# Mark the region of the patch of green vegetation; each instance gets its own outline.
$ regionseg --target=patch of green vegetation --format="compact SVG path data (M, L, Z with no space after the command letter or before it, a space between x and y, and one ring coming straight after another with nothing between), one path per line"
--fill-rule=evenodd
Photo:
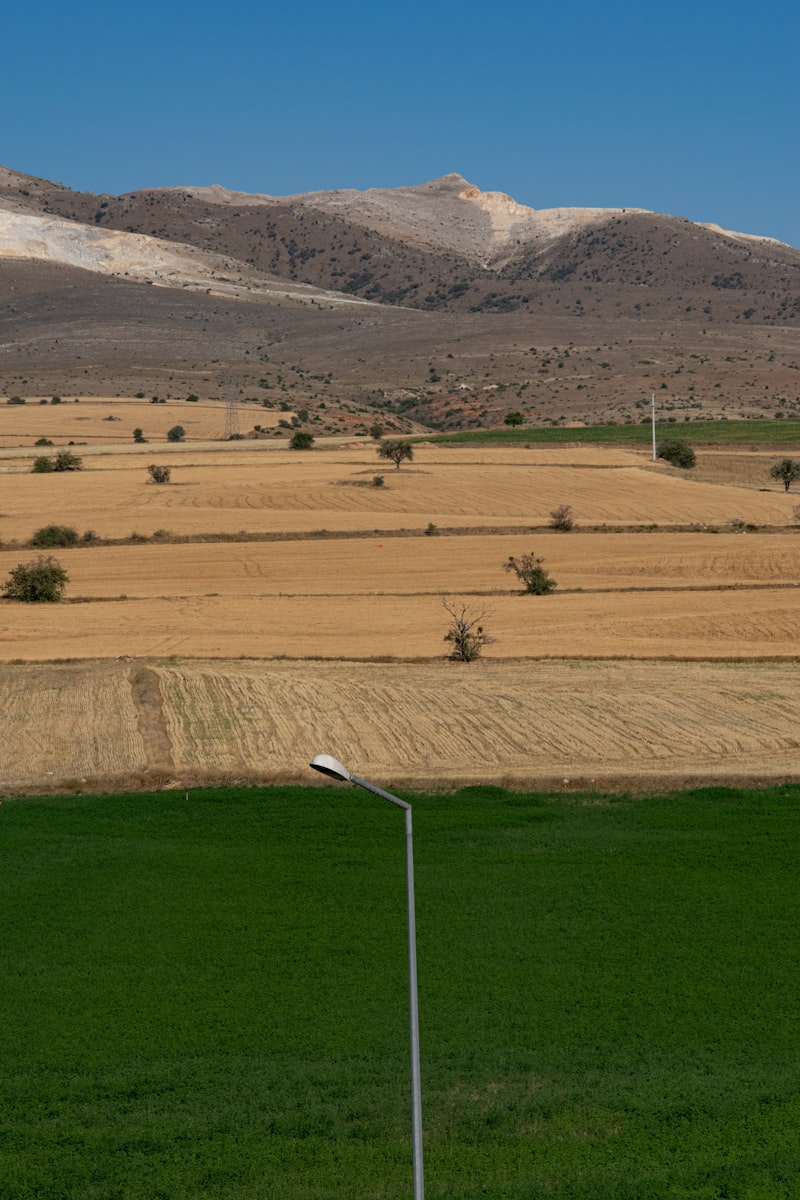
M6 920L0 1046L4 1070L4 1139L0 1157L0 1196L4 1199L115 1197L121 1200L351 1200L355 1196L398 1200L410 1193L403 827L397 811L354 787L228 789L5 801L0 811L0 887ZM796 952L800 907L796 878L800 786L747 791L712 788L657 797L509 794L498 788L471 788L454 795L408 796L414 805L426 1190L430 1200L544 1200L662 1200L666 1197L790 1200L800 1172Z
M650 445L652 441L652 426L648 423L628 425L603 425L574 428L559 426L493 429L434 435L414 439L436 443L517 444L619 444ZM779 445L797 443L800 439L800 420L791 419L777 423L772 420L720 421L693 421L684 428L693 446L725 444L758 444ZM674 427L669 423L657 422L657 440L674 435Z

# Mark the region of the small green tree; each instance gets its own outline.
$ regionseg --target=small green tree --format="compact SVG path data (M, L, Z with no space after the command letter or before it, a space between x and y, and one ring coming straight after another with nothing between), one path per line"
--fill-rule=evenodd
M658 457L677 467L685 469L693 468L696 464L696 456L694 451L686 442L679 439L668 439L658 449Z
M37 548L54 547L63 547L75 545L78 541L78 533L74 528L63 525L52 524L35 531L30 540L30 545Z
M33 473L51 473L54 469L53 459L47 456L40 456L35 459L31 469Z
M308 450L312 448L314 444L314 438L312 434L306 431L298 430L291 439L289 444L291 449L296 450Z
M51 439L43 436L35 441L35 446L51 446L54 444Z
M83 469L82 458L67 450L64 450L57 453L53 462L53 470L57 472L65 472L78 471Z
M181 442L185 439L186 433L184 427L180 425L176 425L167 432L167 440L174 443ZM155 400L151 402L158 402Z
M144 436L143 431L140 427L136 427L133 431L133 439L135 443L140 444L144 444L147 440Z
M800 476L800 463L787 457L774 464L770 469L770 477L783 483L785 491L788 492L792 483L796 481Z
M529 594L542 595L548 594L555 590L557 585L555 580L547 574L542 565L542 560L532 553L516 557L512 555L504 565L504 570L515 574L517 578L524 586L525 593Z
M171 468L166 466L162 466L154 464L150 464L147 469L152 483L159 484L166 484L170 482L171 474Z
M408 441L400 439L385 439L379 446L377 452L380 457L394 462L398 471L404 459L410 461L413 459L413 447Z
M523 415L518 411L514 411L507 414L504 419L504 423L508 426L519 426L523 425L524 421Z
M40 556L26 564L18 564L10 573L10 577L3 586L3 591L7 599L24 602L57 602L61 600L68 578L68 574L55 558Z
M451 644L452 648L449 658L454 661L471 662L479 657L484 646L495 643L496 639L488 635L481 623L490 613L487 609L470 610L464 603L453 601L443 597L442 604L450 618L450 625L444 637L445 641Z
M383 438L384 432L384 428L380 423L374 422L369 428L369 435L374 441L379 441Z

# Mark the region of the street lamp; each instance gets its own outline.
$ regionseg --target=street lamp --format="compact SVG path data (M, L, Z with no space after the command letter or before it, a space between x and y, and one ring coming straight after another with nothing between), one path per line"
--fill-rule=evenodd
M310 761L310 766L321 773L334 779L355 784L387 800L404 810L405 823L408 932L408 956L412 1126L413 1200L423 1200L424 1194L419 1037L417 974L413 858L412 815L411 805L388 792L353 774L335 758L326 754L318 754Z

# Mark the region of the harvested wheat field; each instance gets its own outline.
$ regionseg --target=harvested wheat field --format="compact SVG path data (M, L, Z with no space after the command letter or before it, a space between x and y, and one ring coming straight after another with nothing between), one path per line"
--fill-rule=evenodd
M310 780L306 763L315 752L332 751L371 778L395 785L436 786L481 781L513 786L598 787L709 779L778 778L796 776L800 721L795 665L622 662L475 663L466 669L447 663L411 664L205 661L155 662L144 664L107 662L0 668L4 734L0 747L0 775L5 793L23 788L123 786L158 783L176 788L212 780Z
M4 404L0 406L0 448L31 446L40 438L48 438L58 447L72 442L90 447L132 443L134 429L140 428L150 443L166 442L168 430L178 424L184 427L188 440L220 439L224 436L226 423L226 405L224 400L213 402L204 399L198 402L172 401L156 404L147 399L128 397L87 398L64 396L61 403L51 404L48 397L27 397L24 405ZM244 414L243 426L250 429L255 422L266 428L276 426L283 413L254 406Z
M85 545L52 551L70 574L65 603L50 605L0 602L0 654L3 694L0 783L7 787L38 786L61 779L199 778L203 773L296 775L307 753L332 748L386 780L515 780L800 775L794 738L800 634L800 564L794 494L760 485L771 458L744 453L717 460L705 480L650 462L642 452L599 447L491 448L421 445L400 472L377 459L374 444L352 440L299 454L273 442L198 443L187 446L89 446L80 473L32 475L25 452L0 449L0 578L37 552L24 546L35 530L56 522L96 536ZM445 595L477 612L492 639L478 664L447 663ZM503 563L528 551L539 555L559 586L550 596L525 596ZM578 528L566 534L549 529L550 512L560 503L572 504ZM146 481L150 461L170 464L173 482L159 486Z
M442 529L548 526L553 508L569 502L578 526L673 525L726 527L731 521L794 527L795 498L781 489L764 490L735 484L705 483L650 461L640 452L582 448L478 450L470 447L419 447L413 463L398 471L377 458L373 444L348 444L306 453L290 451L284 444L244 442L223 450L216 445L129 446L85 454L84 471L60 475L31 475L32 460L15 451L0 452L0 538L26 541L39 526L58 520L108 539L165 531L176 535L306 533L318 531L423 530L430 522ZM150 483L146 465L163 461L172 470L172 482L161 487ZM383 487L372 486L376 473L384 477Z

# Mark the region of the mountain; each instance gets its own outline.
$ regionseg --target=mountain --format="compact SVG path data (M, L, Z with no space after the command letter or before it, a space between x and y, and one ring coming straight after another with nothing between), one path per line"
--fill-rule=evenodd
M800 321L800 251L775 241L636 209L531 209L498 192L484 193L455 173L416 187L318 192L286 197L242 194L215 186L142 190L120 196L95 196L0 168L0 383L19 391L23 377L43 389L105 388L218 391L220 370L235 370L245 391L266 399L325 405L331 427L349 423L348 408L393 412L399 423L435 427L490 423L516 407L534 420L632 419L643 394L657 388L681 416L795 411L800 402L794 331Z

